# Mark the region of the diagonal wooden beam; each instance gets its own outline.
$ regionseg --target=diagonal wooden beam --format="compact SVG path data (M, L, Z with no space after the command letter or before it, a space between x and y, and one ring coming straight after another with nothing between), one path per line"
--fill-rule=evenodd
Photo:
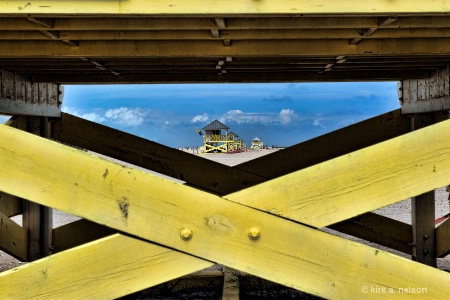
M269 178L274 178L374 144L400 135L410 131L410 119L400 113L400 110L395 110L302 143L283 150L237 166L232 168L179 151L111 128L70 115L63 113L61 118L55 119L52 123L52 136L58 141L96 152L176 178L184 180L190 185L222 195L236 191L265 181ZM346 221L336 228L340 231L360 238L369 239L373 242L410 254L410 236L400 235L395 236L384 234L382 229L375 229L388 221L391 226L389 231L395 230L399 232L404 232L406 224L400 222L390 221L376 214L368 213L365 217L359 220L370 220L370 223Z
M7 216L8 217L10 217L18 215L22 213L22 200L14 196L0 192L0 212Z
M229 266L260 277L327 298L347 298L353 295L360 295L362 286L388 287L397 292L404 286L419 286L427 289L427 296L444 299L449 291L443 288L449 280L449 274L354 242L319 231L237 203L130 168L106 161L84 152L4 126L0 126L0 136L4 142L0 148L0 160L10 162L7 168L0 164L0 190L50 206L192 255ZM450 122L446 121L409 134L403 139L399 138L387 142L391 154L403 149L396 144L400 141L417 150L415 143L434 145L433 149L418 153L422 167L409 178L401 178L402 183L380 191L389 194L392 188L412 192L441 185L450 168L448 164L439 165L439 176L431 176L427 170L430 163L442 162L442 155L448 157L449 146L437 139L448 140ZM319 165L319 171L326 168L330 177L325 176L315 188L318 195L326 195L321 203L316 203L316 210L326 207L328 188L332 186L334 174L341 172L339 158ZM384 149L376 145L352 154L350 158L357 161L361 151L369 158L381 157L373 161L369 159L364 167L355 167L361 171L378 164L386 153ZM348 185L344 182L334 181L346 194L354 192L367 196L365 191L374 192L371 186ZM332 213L331 218L345 210L347 205L356 210L343 196L335 199L334 203L339 210ZM370 182L376 186L386 178L376 171ZM294 191L303 199L303 187L294 186ZM375 202L374 206L385 204L366 196L366 202ZM293 183L289 177L284 184L287 192ZM403 159L401 168L409 169L407 160ZM257 192L257 187L267 191L263 184L250 188ZM274 197L281 196L278 200L282 200L283 193L279 191ZM372 148L376 149L372 156L368 155ZM233 194L226 197L238 201ZM43 151L47 152L47 156L37 155ZM309 172L310 168L295 173ZM394 197L387 197L390 201L395 202Z
M20 267L16 269L0 273L0 298L5 299L114 299L172 279L198 271L213 265L212 263L159 246L119 234L115 234L93 242Z
M63 143L86 149L117 159L178 179L184 181L193 186L222 195L262 182L265 178L245 171L233 170L224 165L168 147L89 121L64 113L62 113L62 117L52 121L52 138Z
M53 229L52 236L53 253L58 253L77 246L111 235L116 232L110 228L101 225L87 220L82 219Z
M447 256L450 252L450 223L447 219L446 221L439 225L436 229L436 256L440 258Z
M0 250L5 251L5 252L22 261L27 261L28 239L26 230L17 224L4 214L0 211Z
M370 242L376 243L407 254L412 254L412 226L408 224L386 217L373 213L366 213L347 220L328 226L328 228L360 238Z
M407 133L411 131L410 122L410 118L401 114L401 110L395 110L369 119L326 134L271 154L269 155L260 157L238 165L233 168L252 173L257 174L266 178L272 179L337 157L390 139Z

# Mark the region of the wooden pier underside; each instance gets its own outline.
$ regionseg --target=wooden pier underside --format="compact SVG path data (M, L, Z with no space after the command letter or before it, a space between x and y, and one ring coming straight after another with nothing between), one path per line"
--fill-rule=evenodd
M342 1L163 0L87 1L0 1L0 113L13 116L5 125L0 125L0 249L29 264L0 273L0 299L113 299L220 264L226 267L225 277L230 275L229 268L328 299L376 298L409 299L414 298L447 299L450 292L450 274L434 267L437 258L450 254L450 222L446 221L434 228L434 190L450 184L450 74L450 1L429 1L425 4L406 0ZM61 112L64 84L135 83L332 82L399 80L398 98L401 108L232 168ZM413 225L374 214L375 209L413 197ZM411 260L325 232L326 227L413 256ZM83 218L59 228L52 228L51 207ZM134 165L180 180L175 182L138 169ZM124 165L93 155L90 151L123 161ZM23 214L23 228L11 220L12 216ZM240 297L224 285L224 297Z

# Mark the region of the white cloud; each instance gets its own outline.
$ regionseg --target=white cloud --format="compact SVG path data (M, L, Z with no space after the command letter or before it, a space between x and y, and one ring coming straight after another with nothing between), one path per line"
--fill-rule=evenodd
M229 122L234 122L238 124L245 123L270 123L273 119L273 114L259 113L246 113L240 110L231 110L226 113L220 118L220 121L224 123Z
M67 113L93 122L100 123L104 122L106 120L103 116L99 114L94 112L86 113L82 113L77 110L77 109L70 107L64 107L63 106L62 111Z
M115 109L110 109L105 112L105 117L115 123L128 127L135 127L140 125L145 122L145 117L147 113L141 109L137 108L131 108L122 107Z
M284 125L286 125L290 123L293 117L295 117L295 113L293 110L289 109L282 109L279 114L280 123Z
M200 123L207 122L209 118L208 114L204 113L201 115L197 115L193 117L191 121L192 123L196 123L198 122Z
M231 110L224 114L219 120L224 123L229 122L234 122L238 124L245 123L259 123L263 124L278 123L285 125L289 124L296 116L295 112L290 109L282 109L278 114L274 113L246 113L240 110Z

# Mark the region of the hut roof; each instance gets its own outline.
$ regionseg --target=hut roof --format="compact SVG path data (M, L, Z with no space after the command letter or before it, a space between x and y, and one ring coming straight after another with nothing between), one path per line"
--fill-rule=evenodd
M228 130L229 128L229 127L222 123L217 120L215 120L208 125L203 128L203 130L219 130L224 129Z
M227 134L230 136L239 137L239 135L235 134L237 133L231 132Z

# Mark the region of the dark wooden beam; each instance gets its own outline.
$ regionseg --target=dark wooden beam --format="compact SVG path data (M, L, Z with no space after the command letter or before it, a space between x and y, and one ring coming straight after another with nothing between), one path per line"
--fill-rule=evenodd
M53 229L53 253L57 253L91 241L105 237L112 234L116 232L116 231L112 229L87 220L82 219Z
M389 112L358 123L329 133L282 150L267 156L260 157L234 167L244 171L251 172L270 179L278 177L294 171L302 169L313 165L363 148L404 134L410 132L410 118L400 113L400 109Z

